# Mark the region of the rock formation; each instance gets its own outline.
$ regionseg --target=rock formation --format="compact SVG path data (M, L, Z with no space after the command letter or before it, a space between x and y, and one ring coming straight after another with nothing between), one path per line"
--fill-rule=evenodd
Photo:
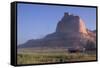
M42 47L40 48L45 47L51 48L50 47L52 48L54 47L61 48L80 48L78 49L85 48L87 45L88 47L87 43L88 41L92 42L96 44L96 35L92 32L86 29L86 27L84 21L78 16L71 15L68 13L64 13L64 14L63 18L59 21L57 25L56 30L54 33L50 34L49 34L42 39L32 40L30 40L23 44L18 46L20 48L27 48L34 47L32 48L37 47Z
M57 25L56 32L70 33L70 32L74 33L72 32L77 33L82 33L87 34L86 28L84 23L82 19L78 16L70 15L67 13L65 13L62 19L61 18L61 22L60 20L59 23Z

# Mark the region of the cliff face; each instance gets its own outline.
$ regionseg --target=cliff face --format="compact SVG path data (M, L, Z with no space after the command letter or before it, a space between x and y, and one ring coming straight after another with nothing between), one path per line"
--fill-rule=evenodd
M56 29L56 31L54 33L50 34L49 34L42 39L33 40L29 40L29 41L19 46L19 48L23 48L38 47L42 47L40 48L45 47L56 47L61 48L59 47L66 48L81 48L79 49L84 48L86 48L88 46L87 43L88 41L93 43L95 44L94 46L96 47L96 34L95 34L91 31L87 30L85 24L82 19L78 16L71 15L67 13L65 13L63 17L58 23Z
M57 25L56 32L69 33L82 33L87 34L86 28L84 23L82 19L78 16L70 15L67 13L65 13L62 19L61 18L61 22L60 20L59 23Z

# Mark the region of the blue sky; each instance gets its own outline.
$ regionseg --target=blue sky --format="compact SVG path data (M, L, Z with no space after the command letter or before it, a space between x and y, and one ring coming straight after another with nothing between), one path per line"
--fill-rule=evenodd
M84 21L87 28L91 30L95 30L96 28L96 8L90 8L82 7L66 6L60 6L44 5L29 4L25 4L19 3L17 7L17 13L18 11L17 19L18 23L17 21L18 27L17 25L18 30L17 28L18 32L17 31L18 35L17 33L18 37L17 35L18 39L18 44L20 44L24 43L28 40L31 39L35 39L42 38L46 35L52 33L56 30L56 26L58 22L59 21L60 21L64 14L64 12L68 12L72 14L80 16Z

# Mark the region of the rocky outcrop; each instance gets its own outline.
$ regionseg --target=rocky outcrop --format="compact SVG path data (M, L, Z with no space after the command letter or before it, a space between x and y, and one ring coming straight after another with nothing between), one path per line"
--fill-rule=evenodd
M87 29L86 28L84 21L78 16L71 15L68 13L64 13L64 15L60 21L59 21L57 25L56 30L54 33L50 34L49 34L42 39L32 40L30 40L23 44L18 46L19 48L23 48L42 47L40 48L46 47L51 48L49 47L53 48L55 47L58 48L73 48L78 49L76 48L81 49L87 47L88 49L87 45L88 47L87 43L88 41L93 43L96 44L96 34L95 34L91 31Z
M59 23L57 25L56 32L69 33L82 33L87 34L86 28L84 23L82 19L78 16L71 15L67 13L65 13L62 19L61 18L61 22L60 20Z

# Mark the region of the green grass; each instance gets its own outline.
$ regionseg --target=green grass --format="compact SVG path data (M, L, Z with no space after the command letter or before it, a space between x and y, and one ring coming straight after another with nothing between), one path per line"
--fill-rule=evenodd
M20 64L34 64L47 63L52 63L63 62L67 62L80 61L85 61L92 60L96 60L96 55L94 54L90 54L76 53L70 53L64 52L58 53L60 52L56 53L58 52L54 53L56 52L52 53L54 52L45 52L47 53L43 52L38 53L34 52L36 53L32 52L34 53L18 53L17 58L17 63Z

